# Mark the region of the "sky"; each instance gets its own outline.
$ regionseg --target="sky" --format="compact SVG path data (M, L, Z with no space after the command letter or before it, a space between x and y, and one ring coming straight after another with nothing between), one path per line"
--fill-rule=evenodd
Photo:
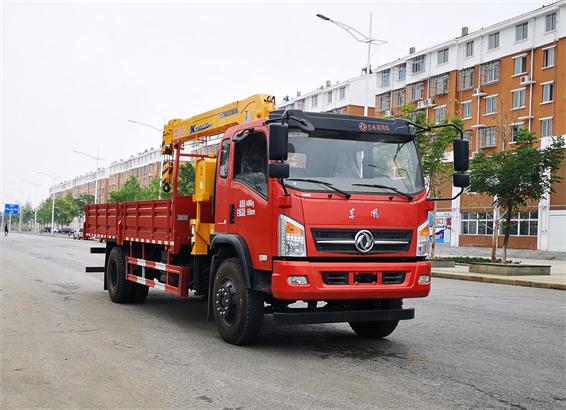
M257 93L273 94L280 102L284 96L313 90L327 80L340 81L359 75L366 60L366 46L355 42L348 34L332 24L314 17L318 12L367 33L369 14L373 13L373 37L388 41L373 56L371 63L375 67L406 55L412 46L419 50L459 36L462 26L468 26L471 32L551 3L547 1L444 1L300 2L150 2L144 1L100 2L33 2L0 0L0 202L37 203L46 198L53 181L44 172L63 181L96 169L96 160L72 152L78 150L103 158L102 166L161 144L161 133L151 128L133 124L127 120L143 122L159 128L171 118L184 118Z

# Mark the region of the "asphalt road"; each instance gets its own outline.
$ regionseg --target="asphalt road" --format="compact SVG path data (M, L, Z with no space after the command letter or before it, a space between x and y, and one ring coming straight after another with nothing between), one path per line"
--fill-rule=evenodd
M213 324L205 321L205 304L195 299L176 299L152 289L145 305L113 305L102 287L102 273L84 274L84 265L101 265L103 255L90 255L87 249L97 243L11 233L7 238L0 238L0 312L1 408L51 407L174 408L230 409L242 408L404 408L426 409L443 408L566 408L566 292L434 278L432 294L428 299L407 301L406 305L416 307L416 320L403 322L389 339L369 342L356 337L347 325L276 327L266 322L257 345L237 348L221 341Z

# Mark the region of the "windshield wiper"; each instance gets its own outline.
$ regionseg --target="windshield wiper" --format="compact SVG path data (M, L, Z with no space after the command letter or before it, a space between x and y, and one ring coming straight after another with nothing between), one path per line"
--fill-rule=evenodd
M364 184L354 183L351 185L355 186L370 187L386 189L392 190L394 192L405 197L410 201L412 201L413 197L413 196L401 191L396 188L390 186L377 184Z
M334 191L343 195L347 198L349 199L351 196L351 194L340 189L331 184L331 183L319 180L314 179L302 178L285 178L286 181L291 181L308 182L320 184L325 186L329 188Z

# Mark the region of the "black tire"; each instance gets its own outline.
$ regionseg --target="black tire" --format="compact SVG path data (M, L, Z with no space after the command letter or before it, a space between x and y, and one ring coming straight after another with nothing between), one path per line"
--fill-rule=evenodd
M113 303L127 303L132 301L133 293L134 290L133 283L128 281L125 274L125 260L122 249L118 246L114 246L109 255L105 271L107 281L108 293Z
M133 287L131 302L136 303L143 303L146 299L148 294L149 288L148 286L143 285L135 283L132 283Z
M348 322L353 331L359 336L363 338L368 338L377 339L387 337L395 330L398 325L399 321L376 321L372 322ZM402 309L402 299L387 299L380 301L379 308L384 309Z
M264 299L262 294L246 288L241 266L238 258L231 258L223 261L218 269L214 280L212 296L212 309L217 329L221 337L230 344L239 345L248 344L255 340L260 331L263 319L264 309Z

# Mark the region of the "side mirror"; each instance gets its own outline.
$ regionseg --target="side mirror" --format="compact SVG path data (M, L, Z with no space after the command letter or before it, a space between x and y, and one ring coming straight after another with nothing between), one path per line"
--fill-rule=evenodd
M277 162L279 163L272 163L268 164L268 172L269 178L288 178L289 176L290 171L289 164L287 163Z
M269 126L269 159L277 161L283 161L287 160L288 156L288 124L272 123Z
M462 139L457 139L453 141L453 161L454 171L459 172L464 172L468 171L469 167L469 141Z
M453 185L456 187L461 188L465 188L469 186L470 184L470 177L468 174L462 173L454 173L453 176Z

